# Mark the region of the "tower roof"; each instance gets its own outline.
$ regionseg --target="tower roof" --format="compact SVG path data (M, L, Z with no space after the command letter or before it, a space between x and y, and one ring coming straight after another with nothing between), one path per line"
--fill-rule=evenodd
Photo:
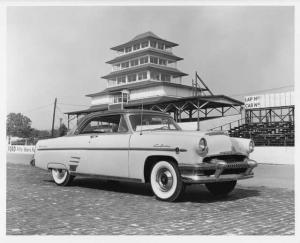
M166 47L171 47L178 46L178 44L176 43L165 40L154 34L153 32L149 31L144 33L143 33L136 36L132 39L129 41L125 43L111 48L112 50L116 50L116 51L120 50L129 45L131 45L140 41L149 39L153 39L161 41L165 43Z
M139 40L144 38L151 37L158 39L162 39L153 33L154 32L149 31L138 35L134 37L131 41Z
M138 58L145 55L152 55L150 54L157 56L167 58L170 60L177 61L183 60L183 58L176 56L172 53L170 52L166 52L158 49L152 48L151 47L147 49L141 49L137 51L129 53L126 55L117 56L117 57L113 59L106 62L106 63L111 64L117 63L120 62L125 61L132 58Z
M142 89L152 87L162 86L166 87L175 87L181 89L186 89L191 90L195 89L191 86L182 84L168 82L164 82L150 81L149 80L145 81L128 83L127 83L123 85L109 87L99 92L85 95L88 97L95 97L100 95L116 93L116 92L120 92L125 89L132 90ZM202 91L202 88L196 88L200 91Z

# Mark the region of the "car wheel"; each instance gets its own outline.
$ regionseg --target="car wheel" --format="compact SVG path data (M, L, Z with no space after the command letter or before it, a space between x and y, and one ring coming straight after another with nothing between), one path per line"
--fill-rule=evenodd
M150 180L151 186L154 193L157 199L164 201L175 201L180 195L183 190L183 185L179 171L177 166L174 162L168 161L158 161L153 167L151 171Z
M62 169L52 169L51 172L53 178L55 183L60 186L66 186L70 185L70 184L74 178L75 177L69 174L68 170Z
M224 181L226 182L222 182L206 183L205 185L209 192L216 196L225 196L227 195L235 188L237 181Z

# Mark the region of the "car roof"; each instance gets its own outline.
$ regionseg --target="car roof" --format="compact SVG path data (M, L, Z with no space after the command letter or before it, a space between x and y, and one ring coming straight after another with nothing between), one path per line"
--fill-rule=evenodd
M121 114L134 113L132 114L146 113L165 115L169 115L168 113L164 113L164 112L149 110L143 109L117 109L113 110L110 110L94 112L89 114L89 116L100 115L110 115Z
M158 111L149 110L143 109L115 109L113 110L109 110L94 112L89 114L84 117L83 117L82 121L87 119L91 117L106 115L110 115L127 114L141 114L143 111L143 114L152 114L169 116L169 114L167 113L162 112Z
M141 114L143 111L143 114L152 114L168 116L170 117L171 116L167 113L165 113L163 112L143 109L113 109L115 110L110 110L94 112L87 115L81 118L78 123L77 128L80 128L82 125L86 123L86 121L90 119L91 118L98 116L112 115L125 114ZM71 134L69 135L73 135L77 129Z

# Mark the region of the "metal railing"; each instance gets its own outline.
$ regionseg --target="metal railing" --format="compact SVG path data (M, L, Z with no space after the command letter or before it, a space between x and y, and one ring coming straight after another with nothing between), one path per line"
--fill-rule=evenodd
M241 119L227 123L223 124L224 125L219 126L209 129L211 131L228 131L232 129L233 128L238 127L244 124L245 124L245 118L241 118Z

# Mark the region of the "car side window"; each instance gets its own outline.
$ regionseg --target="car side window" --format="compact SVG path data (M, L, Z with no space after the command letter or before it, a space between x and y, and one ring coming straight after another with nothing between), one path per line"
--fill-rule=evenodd
M108 116L103 116L95 117L89 120L85 126L80 130L79 134L101 133L123 133L128 131L128 128L125 120L123 116L124 115L112 115Z

